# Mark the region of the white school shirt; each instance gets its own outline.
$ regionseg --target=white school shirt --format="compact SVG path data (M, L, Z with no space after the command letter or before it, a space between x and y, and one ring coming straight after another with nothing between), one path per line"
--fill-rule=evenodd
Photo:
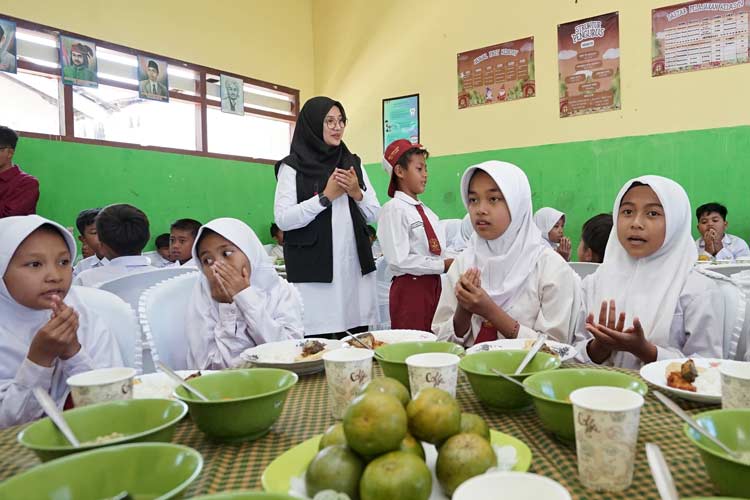
M376 300L375 272L362 276L347 196L345 194L332 201L333 279L331 283L294 283L303 298L305 335L311 335L343 331L354 327L373 324L375 320ZM283 163L278 173L274 207L275 222L281 230L288 231L304 227L313 221L315 217L325 209L320 203L317 194L298 204L296 185L296 170ZM366 189L361 200L357 204L366 221L371 223L377 220L380 207L377 196L363 167L363 179Z
M417 275L431 275L443 273L446 245L445 232L436 214L425 205L400 191L396 191L393 199L384 204L379 215L377 234L384 256L388 263L390 273L394 276L401 276L406 274ZM436 234L441 247L441 255L435 255L430 252L429 245L422 219L416 208L417 205L422 205L426 216Z
M679 297L670 327L668 345L657 345L657 360L691 357L723 358L724 306L724 299L718 285L710 278L693 269L688 276ZM591 334L585 330L585 317L589 312L593 312L598 322L598 307L596 311L581 310L576 336L575 347L578 352L577 359L589 363L593 363L587 352L587 345L592 338ZM601 365L614 366L638 370L643 364L640 360L628 353L615 353ZM593 274L583 279L582 286L585 291L591 285ZM632 318L626 318L626 325L632 325Z
M736 260L737 258L750 257L750 248L744 240L736 236L728 234L725 234L722 240L723 248L716 254L715 259L720 260ZM705 249L705 242L702 237L695 240L699 254L711 256Z
M61 410L70 391L65 381L70 376L97 368L118 367L123 365L118 345L103 321L95 311L86 307L78 297L75 286L72 286L63 302L74 308L79 316L79 325L77 335L81 348L77 354L67 360L57 359L51 367L42 367L26 358L32 338L23 338L16 332L10 332L0 327L0 428L21 424L41 417L43 412L32 393L33 388L39 386L49 393Z
M269 255L275 259L279 259L283 260L284 259L284 255L283 246L281 245L275 244L268 253Z
M145 272L158 269L151 265L148 257L141 255L136 256L124 256L113 259L106 265L98 268L88 270L83 272L74 279L73 284L81 286L98 287L103 283L127 275Z
M73 278L77 277L80 273L89 269L97 268L105 265L110 261L105 257L99 259L95 254L79 261L74 267L73 270Z
M150 262L151 260L151 265L157 268L165 268L173 266L174 262L164 258L157 251L149 256Z
M528 276L522 288L505 312L520 324L518 338L534 339L541 333L546 333L554 340L564 343L571 343L578 319L581 301L580 286L579 281L567 262L554 250L544 249L532 271ZM454 262L447 274L448 286L443 286L439 303L433 320L432 329L440 340L451 341L468 347L473 345L485 319L478 315L472 315L470 331L462 337L456 335L453 326L453 317L457 307L455 287L461 275L469 269L462 253ZM503 338L499 331L498 338Z

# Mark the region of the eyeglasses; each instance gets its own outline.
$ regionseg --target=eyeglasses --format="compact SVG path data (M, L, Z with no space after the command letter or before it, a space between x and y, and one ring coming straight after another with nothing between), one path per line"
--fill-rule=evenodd
M336 128L337 124L341 129L345 128L347 123L346 122L343 118L338 119L330 117L324 120L324 122L327 128L332 130Z

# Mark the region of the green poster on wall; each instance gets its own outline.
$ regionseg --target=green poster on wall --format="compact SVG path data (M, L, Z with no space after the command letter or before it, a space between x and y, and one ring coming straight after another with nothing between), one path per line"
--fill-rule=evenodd
M399 139L407 139L414 143L419 143L419 94L410 95L393 98L383 99L383 150L393 141Z

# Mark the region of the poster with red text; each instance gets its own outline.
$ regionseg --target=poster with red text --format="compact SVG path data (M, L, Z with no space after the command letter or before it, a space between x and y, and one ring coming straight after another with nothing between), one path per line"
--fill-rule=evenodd
M534 37L530 37L460 53L457 56L458 86L458 105L459 109L532 97L535 95L534 59Z
M749 1L744 0L722 2L693 1L652 10L652 76L658 76L674 73L700 70L745 63L750 59L750 31L749 27L750 9Z
M615 12L564 24L558 26L559 104L560 118L615 110L620 109L620 90L619 15Z

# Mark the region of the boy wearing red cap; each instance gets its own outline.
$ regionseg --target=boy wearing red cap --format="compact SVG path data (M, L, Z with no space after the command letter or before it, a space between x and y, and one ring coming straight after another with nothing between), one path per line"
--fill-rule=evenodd
M383 167L390 176L388 194L392 199L383 206L379 217L377 235L390 272L394 277L390 288L389 307L392 328L430 331L433 317L441 294L441 274L447 271L453 260L445 257L445 237L437 216L418 199L418 195L424 192L427 181L427 164L428 152L421 144L413 144L404 138L390 143L384 153Z

